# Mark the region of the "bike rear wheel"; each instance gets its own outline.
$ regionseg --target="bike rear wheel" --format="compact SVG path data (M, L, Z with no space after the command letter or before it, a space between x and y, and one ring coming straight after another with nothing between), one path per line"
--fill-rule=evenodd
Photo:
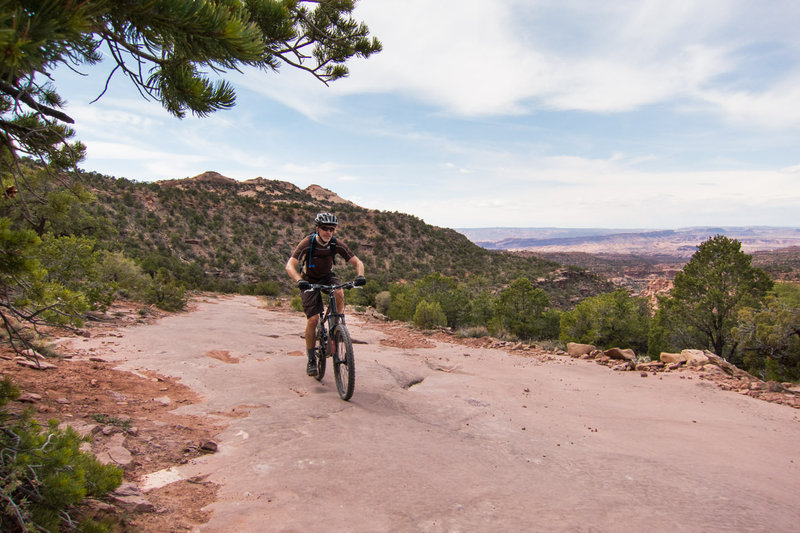
M334 374L338 392L341 398L346 401L350 399L354 391L355 377L354 356L352 342L348 330L344 325L340 324L334 331L335 350L332 355L334 366Z
M328 345L327 340L326 342L327 337L321 320L317 328L317 361L316 359L317 374L314 378L318 381L322 380L326 371L326 359L329 354L327 349Z

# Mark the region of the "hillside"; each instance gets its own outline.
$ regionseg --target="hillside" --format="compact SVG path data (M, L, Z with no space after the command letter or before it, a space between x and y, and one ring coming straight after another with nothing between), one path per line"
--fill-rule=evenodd
M789 247L766 251L757 251L753 253L753 265L763 269L774 279L778 280L800 282L800 246L793 246Z
M333 211L341 218L337 238L346 243L364 261L368 277L386 285L393 282L418 279L432 273L440 273L463 281L480 276L499 289L520 276L526 276L547 291L554 306L567 307L588 296L612 289L612 284L580 268L568 267L541 258L482 249L454 230L432 226L414 216L396 212L384 212L362 208L317 185L302 190L289 182L259 178L240 182L211 171L192 178L149 183L112 178L95 173L86 174L86 183L98 200L89 208L96 219L109 221L104 240L110 248L123 251L152 267L164 266L181 279L206 288L235 291L243 285L272 284L287 292L292 286L284 271L284 265L296 242L313 230L313 216L320 211Z

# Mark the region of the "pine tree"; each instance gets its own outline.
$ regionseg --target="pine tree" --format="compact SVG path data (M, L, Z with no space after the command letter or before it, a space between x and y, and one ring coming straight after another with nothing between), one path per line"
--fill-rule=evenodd
M517 279L500 293L495 303L494 320L496 324L493 328L510 333L521 339L538 339L551 338L558 334L558 316L548 309L550 304L547 294L540 288L535 288L527 278L523 277Z
M745 307L760 308L773 283L765 272L751 265L752 258L741 250L741 242L718 235L701 244L683 270L676 275L670 297L661 301L655 318L656 329L666 340L660 348L678 349L685 348L708 349L727 359L736 358L736 341L732 334L738 311Z

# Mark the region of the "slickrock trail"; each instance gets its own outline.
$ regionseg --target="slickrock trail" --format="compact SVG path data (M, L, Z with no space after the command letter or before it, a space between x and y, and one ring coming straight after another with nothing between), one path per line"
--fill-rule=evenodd
M356 352L356 391L350 403L338 399L331 369L321 384L305 375L301 314L270 310L255 297L235 296L199 300L194 311L75 343L129 371L150 371L176 378L202 396L201 402L177 408L177 413L204 416L227 426L215 438L219 451L139 480L143 490L199 475L221 486L210 519L201 532L377 532L514 531L787 532L800 530L800 411L733 393L679 372L643 378L639 372L616 372L589 362L562 357L547 361L494 350L439 342L425 348L396 348L385 344L396 325L372 326L354 315L347 318Z

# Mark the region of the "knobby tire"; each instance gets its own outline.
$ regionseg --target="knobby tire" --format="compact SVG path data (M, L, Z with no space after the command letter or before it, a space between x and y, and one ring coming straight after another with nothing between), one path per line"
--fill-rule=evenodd
M318 381L322 380L326 371L326 360L328 355L327 344L324 339L323 335L324 331L322 324L322 320L317 328L317 344L318 348L317 359L317 374L314 378Z
M338 392L341 398L346 401L350 399L354 391L355 381L355 377L354 356L352 342L347 328L341 323L334 331L335 351L332 355L334 366L334 374Z

